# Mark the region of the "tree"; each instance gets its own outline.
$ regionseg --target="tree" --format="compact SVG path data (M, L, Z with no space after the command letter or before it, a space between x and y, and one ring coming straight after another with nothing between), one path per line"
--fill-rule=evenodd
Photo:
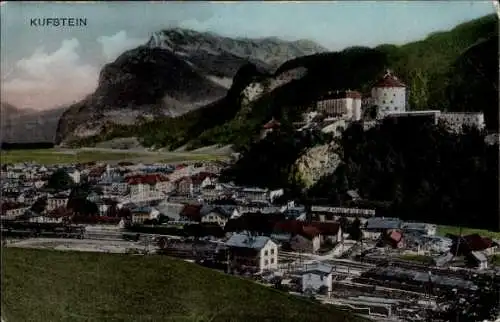
M429 96L428 89L428 81L427 77L421 69L414 69L410 72L411 84L411 89L409 92L409 102L413 109L420 110L424 109L428 107L428 100Z
M46 208L47 204L47 197L41 197L36 200L31 207L30 210L38 214L42 213Z
M358 241L362 239L363 238L363 234L361 228L361 222L357 216L351 225L351 226L349 230L349 234L351 239Z
M62 169L58 169L51 175L47 183L46 187L50 189L55 189L53 190L59 191L71 189L74 185L74 181L73 180L66 171Z

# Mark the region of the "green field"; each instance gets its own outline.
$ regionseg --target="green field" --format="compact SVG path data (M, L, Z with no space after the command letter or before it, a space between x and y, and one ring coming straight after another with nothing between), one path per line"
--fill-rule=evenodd
M119 153L107 152L85 151L78 151L73 154L71 153L63 152L52 149L43 149L39 150L22 150L2 151L1 156L1 163L8 163L34 162L42 164L50 164L73 163L96 161L100 161L119 160L140 157L142 154L134 153Z
M143 154L136 152L113 152L91 151L76 151L73 153L58 151L54 149L42 149L40 150L22 150L2 151L0 157L1 163L11 163L34 162L41 164L62 164L81 163L95 161L109 161L142 160L147 161L162 162L166 163L171 162L196 161L205 161L220 160L228 157L225 156L215 155L199 153L200 154L190 153L168 153L155 155L153 154Z
M141 256L43 250L7 248L2 251L2 315L8 322L49 321L201 321L302 321L306 322L321 321L368 321L339 311L332 307L292 296L236 277L232 277L197 265L159 255Z
M483 237L488 237L494 239L500 239L500 232L496 232L487 230L477 229L462 227L462 235L477 234L481 235ZM458 235L460 232L460 227L456 226L449 226L439 225L437 231L437 235L441 236L445 236L447 234L451 234Z

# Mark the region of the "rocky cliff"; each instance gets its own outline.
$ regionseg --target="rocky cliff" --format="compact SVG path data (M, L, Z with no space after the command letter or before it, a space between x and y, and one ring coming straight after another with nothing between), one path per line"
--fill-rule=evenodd
M303 183L305 188L309 188L312 186L322 177L333 173L341 162L340 156L337 152L338 147L336 143L332 141L330 143L313 147L307 150L295 163L295 167L298 171L299 178Z
M326 50L320 46L308 41L288 42L273 38L257 39L234 39L213 34L175 28L154 33L148 42L144 45L126 52L121 55L113 62L104 66L100 74L97 90L83 100L69 107L62 117L57 127L56 143L60 143L72 138L96 135L109 123L130 124L134 123L138 117L145 114L175 116L181 115L189 111L209 104L225 96L238 70L244 65L250 62L261 72L271 72L286 60Z

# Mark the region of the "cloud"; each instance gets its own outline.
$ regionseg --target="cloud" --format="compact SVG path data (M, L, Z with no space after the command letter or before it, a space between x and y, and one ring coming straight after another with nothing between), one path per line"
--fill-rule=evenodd
M93 91L97 84L99 69L91 65L83 63L77 50L80 46L79 41L75 38L68 40L63 40L59 49L51 53L46 52L43 47L37 48L31 57L20 59L7 79L2 79L2 99L20 108L30 108L40 110L48 109L71 103L82 98Z
M103 54L108 62L113 60L117 58L120 54L127 50L132 49L138 46L146 43L147 39L139 38L132 38L128 37L126 31L123 30L111 36L102 36L97 39L97 42L101 44L102 48Z

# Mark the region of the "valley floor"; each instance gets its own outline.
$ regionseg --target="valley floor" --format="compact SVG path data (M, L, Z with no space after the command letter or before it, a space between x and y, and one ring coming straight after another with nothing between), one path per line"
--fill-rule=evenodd
M26 150L15 150L1 151L0 158L1 163L10 163L33 162L41 164L71 164L95 161L105 161L109 163L122 161L139 162L153 162L170 163L194 161L208 161L228 158L226 154L214 154L199 152L156 152L140 150L122 150L99 148L61 149L56 148L54 149Z

